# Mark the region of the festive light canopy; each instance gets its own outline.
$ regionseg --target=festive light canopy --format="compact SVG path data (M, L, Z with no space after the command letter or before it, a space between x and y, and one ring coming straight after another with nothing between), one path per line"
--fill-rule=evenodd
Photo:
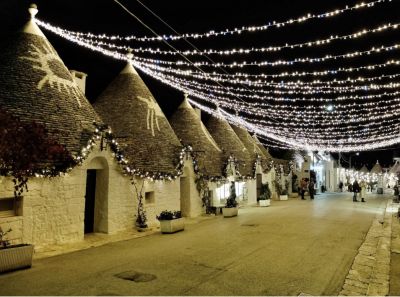
M223 31L211 30L205 33L190 33L149 37L129 36L75 32L35 19L38 25L72 42L116 59L127 60L126 53L130 47L135 54L131 61L134 67L148 75L176 89L189 94L192 104L213 115L223 117L231 123L242 126L266 140L272 147L332 151L350 151L369 150L400 143L399 91L400 79L398 52L400 46L394 36L399 28L400 23L396 20L379 24L369 24L367 19L364 29L347 28L347 32L331 32L317 39L304 33L301 41L288 41L277 45L268 43L268 39L255 46L240 45L242 38L253 33L266 34L272 27L276 30L289 25L297 26L311 19L318 19L322 27L326 18L344 14L356 14L361 8L378 9L390 4L391 0L378 0L346 7L320 14L310 14L294 19L257 26L242 27ZM213 48L207 47L199 48L188 42L184 45L177 41L191 39L207 39L213 37ZM239 39L236 48L225 45L225 36ZM152 43L162 41L161 48L154 48ZM120 3L115 1L131 15L137 17ZM358 39L368 46L357 44Z

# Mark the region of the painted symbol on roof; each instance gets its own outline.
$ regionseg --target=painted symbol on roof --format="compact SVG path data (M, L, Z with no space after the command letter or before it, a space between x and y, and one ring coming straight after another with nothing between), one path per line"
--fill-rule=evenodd
M52 88L56 88L59 92L66 91L70 95L74 96L78 104L81 108L81 103L79 99L82 95L76 84L73 80L69 75L69 73L63 73L59 70L66 67L64 65L58 56L49 44L45 43L43 45L43 49L39 48L33 44L30 45L33 50L28 51L31 55L30 57L24 56L20 57L20 59L28 60L33 62L38 65L33 64L31 68L37 69L45 73L44 77L38 82L37 87L40 91L46 83Z
M163 114L158 104L150 97L146 98L141 96L137 96L138 99L143 102L147 104L148 109L147 110L147 130L151 129L152 132L152 136L155 136L154 127L154 121L155 123L158 131L160 131L160 129L157 116L163 116Z

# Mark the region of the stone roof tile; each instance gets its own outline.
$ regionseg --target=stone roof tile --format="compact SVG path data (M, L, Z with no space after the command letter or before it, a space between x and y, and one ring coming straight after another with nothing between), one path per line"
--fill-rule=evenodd
M219 146L222 150L224 159L228 159L231 154L239 161L239 170L240 174L248 176L253 174L253 167L254 163L252 161L251 155L229 124L225 119L211 116L205 124L208 130Z
M129 62L118 76L114 79L98 98L94 104L95 109L103 119L103 121L111 127L114 135L124 152L124 154L130 165L135 168L151 172L161 172L174 174L176 166L179 160L179 156L182 146L157 102L145 84L131 64Z
M0 107L25 122L34 122L45 125L50 137L59 144L65 146L68 151L73 154L78 154L88 141L95 129L93 121L100 122L100 119L88 101L75 83L70 73L52 46L43 34L33 34L22 31L5 36L0 41ZM37 25L29 21L25 28Z
M185 98L183 102L177 109L170 119L170 123L178 136L184 144L192 146L193 150L198 152L198 160L200 169L205 174L210 176L219 177L223 175L222 170L223 165L222 156L222 152L221 150L204 125L195 111Z

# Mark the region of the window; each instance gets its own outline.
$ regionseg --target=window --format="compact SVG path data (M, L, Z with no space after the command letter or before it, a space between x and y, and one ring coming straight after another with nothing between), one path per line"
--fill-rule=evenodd
M145 203L148 204L154 204L155 202L155 198L154 191L150 192L145 192Z
M22 197L18 198L10 197L6 197L4 198L0 198L0 217L17 216L22 215Z

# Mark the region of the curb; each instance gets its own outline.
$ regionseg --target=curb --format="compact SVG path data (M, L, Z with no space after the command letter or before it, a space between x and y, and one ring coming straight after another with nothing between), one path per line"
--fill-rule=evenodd
M393 206L392 199L389 199L383 214L377 214L367 234L363 243L360 247L349 272L345 279L345 281L339 296L383 296L388 295L389 291L390 269L391 246L392 228L392 220Z

